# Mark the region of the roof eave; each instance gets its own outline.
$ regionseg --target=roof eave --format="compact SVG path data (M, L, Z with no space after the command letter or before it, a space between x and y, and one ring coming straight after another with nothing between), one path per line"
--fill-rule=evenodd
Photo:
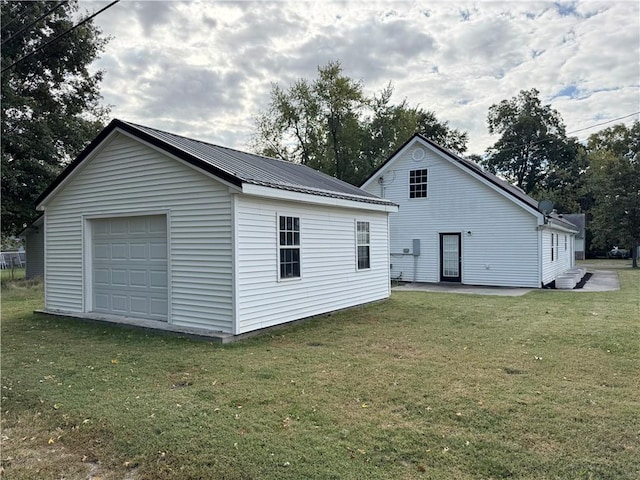
M288 189L281 186L273 186L261 185L253 183L243 183L242 189L242 193L276 200L293 201L326 206L340 207L387 212L397 212L399 207L395 204L389 201L383 199L342 195L320 195L319 192L307 191L303 191L293 188Z

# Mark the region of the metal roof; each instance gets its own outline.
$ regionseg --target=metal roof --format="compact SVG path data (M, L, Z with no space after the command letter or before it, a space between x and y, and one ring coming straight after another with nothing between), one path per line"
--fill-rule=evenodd
M91 152L99 144L114 130L118 128L216 176L235 185L240 186L244 183L321 196L382 205L395 205L391 202L378 197L350 184L303 165L248 153L181 136L144 126L115 119L95 139L60 175L41 195L35 203L40 204Z
M566 223L570 224L570 227L574 228L578 232L575 237L582 240L585 236L585 230L586 216L583 212L579 214L558 214L558 218L559 217Z

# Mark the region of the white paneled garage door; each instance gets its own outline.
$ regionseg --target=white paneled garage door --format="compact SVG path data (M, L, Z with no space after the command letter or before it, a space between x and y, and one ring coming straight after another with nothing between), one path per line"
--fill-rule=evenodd
M93 312L167 321L167 223L165 214L145 216L121 217L92 220L92 274Z

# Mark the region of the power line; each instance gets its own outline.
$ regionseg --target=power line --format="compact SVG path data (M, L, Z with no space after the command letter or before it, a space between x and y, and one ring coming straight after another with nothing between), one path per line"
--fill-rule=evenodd
M46 43L38 47L28 54L20 58L14 62L10 65L2 69L0 73L3 73L19 63L30 57L41 50L45 48L49 45L53 43L62 37L68 34L93 18L99 14L106 10L120 1L121 0L115 0L105 7L96 12L82 21Z
M600 126L620 120L640 114L640 111L639 111L610 120L600 123L596 124L576 130L569 132L567 132L567 135L579 132L590 129L595 127Z
M569 132L564 135L568 135L586 130L599 126L611 123L616 121L634 116L640 114L640 111L639 111L616 118L603 122L579 129ZM527 145L533 145L545 142L549 140L553 139L553 137L547 137L536 141L521 144L500 150L501 153L511 151Z
M1 45L3 45L7 42L11 40L29 28L36 24L49 15L62 6L69 2L66 0L61 2L49 10L44 14L31 23L24 27L20 29L16 32L4 40L2 40Z
M26 12L27 9L28 11L28 7L24 7L26 8L21 12L20 12L12 19L5 24L4 24L0 27L0 31L3 31L11 25L17 21L21 19L22 14Z

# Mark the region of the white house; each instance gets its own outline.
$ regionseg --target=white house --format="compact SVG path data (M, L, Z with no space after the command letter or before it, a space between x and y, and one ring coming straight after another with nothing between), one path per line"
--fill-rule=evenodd
M582 213L578 214L563 214L562 217L576 226L577 231L578 231L575 237L575 250L574 254L576 260L585 260L586 244L586 214Z
M460 282L465 284L528 287L541 287L554 281L556 276L573 267L575 226L554 214L543 214L538 208L538 203L519 189L483 170L474 163L460 157L420 135L416 135L410 139L366 180L362 188L372 194L378 195L399 205L399 212L390 214L391 254L391 278L417 282Z
M397 206L353 186L301 165L245 153L114 119L37 200L37 209L44 211L45 250L45 312L120 321L127 318L144 319L146 323L201 329L235 335L389 297L390 293L388 214L397 210Z

